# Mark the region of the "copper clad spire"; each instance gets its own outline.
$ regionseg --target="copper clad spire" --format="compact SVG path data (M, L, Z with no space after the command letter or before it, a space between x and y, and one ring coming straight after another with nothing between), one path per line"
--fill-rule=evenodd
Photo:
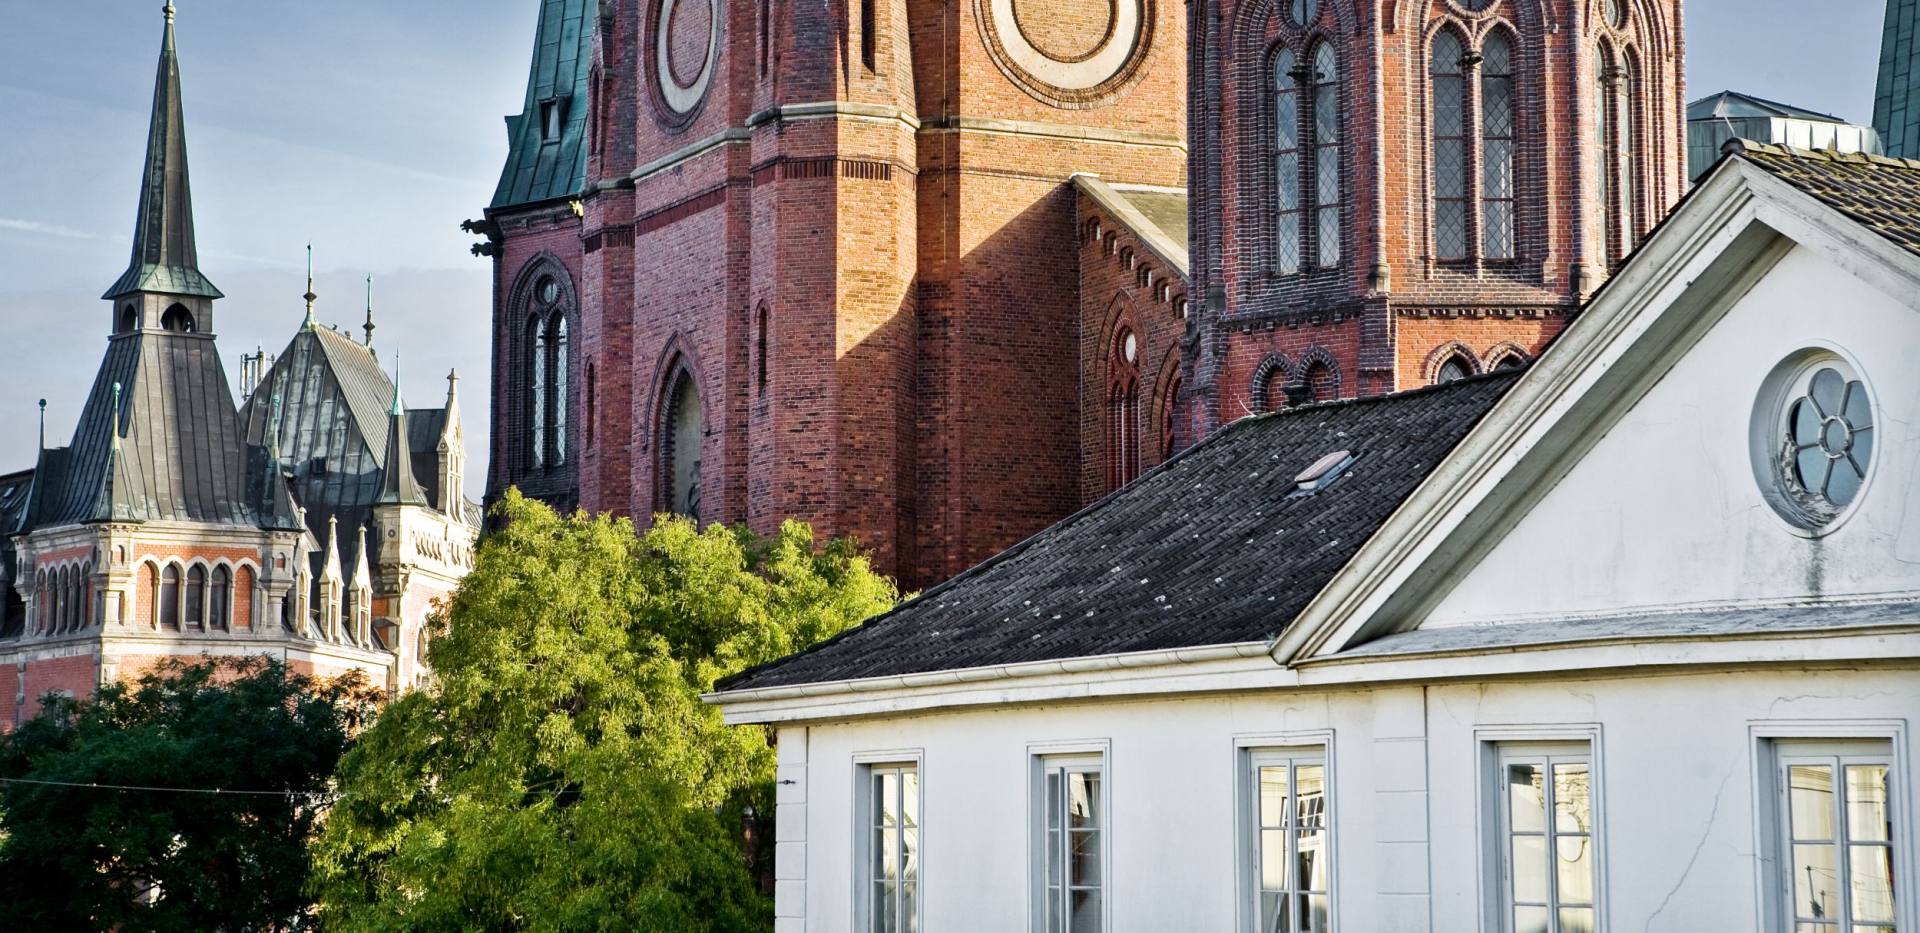
M102 297L111 300L142 291L214 299L223 296L198 270L180 79L174 31L174 6L170 2L162 9L166 20L156 78L143 178L129 267Z

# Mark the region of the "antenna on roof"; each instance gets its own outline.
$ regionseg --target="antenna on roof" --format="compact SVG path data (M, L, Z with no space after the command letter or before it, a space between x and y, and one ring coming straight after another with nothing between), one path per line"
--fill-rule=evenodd
M303 325L306 329L313 329L315 325L314 312L314 307L317 296L314 290L313 259L313 251L311 241L306 246L307 256L307 288L304 297L306 308L305 319Z
M369 274L366 280L366 318L363 326L365 333L365 346L372 348L373 334L376 327L373 318L373 276Z

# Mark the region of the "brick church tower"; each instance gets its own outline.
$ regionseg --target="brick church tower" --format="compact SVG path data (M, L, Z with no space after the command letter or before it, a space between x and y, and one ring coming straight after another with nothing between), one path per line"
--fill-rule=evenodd
M1137 471L1152 406L1083 392L1086 318L1151 317L1128 349L1138 385L1170 392L1184 305L1186 32L1183 6L1163 0L1072 0L1036 5L1002 0L865 0L823 5L780 0L544 0L526 112L508 120L513 152L482 231L496 262L496 416L490 498L514 484L560 504L635 516L674 511L768 530L790 515L829 535L855 534L882 567L916 586L945 577L1050 524L1108 486L1100 424L1124 411Z
M496 262L493 498L512 485L559 505L639 516L671 511L768 530L791 515L830 535L854 535L910 587L939 581L1065 516L1225 422L1283 404L1387 392L1529 361L1678 197L1685 181L1680 0L1197 0L1180 7L1163 0L859 0L823 5L780 0L544 0L525 110L509 120L511 156L481 231Z
M1193 6L1193 289L1206 298L1198 315L1185 415L1194 433L1293 400L1381 393L1524 362L1538 352L1680 195L1685 184L1682 12L1680 0L1198 0Z

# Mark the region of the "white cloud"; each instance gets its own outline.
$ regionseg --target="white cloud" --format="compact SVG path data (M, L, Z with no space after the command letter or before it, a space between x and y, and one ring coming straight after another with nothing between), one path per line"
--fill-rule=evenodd
M32 234L72 239L99 239L97 234L42 222L0 217L0 229Z

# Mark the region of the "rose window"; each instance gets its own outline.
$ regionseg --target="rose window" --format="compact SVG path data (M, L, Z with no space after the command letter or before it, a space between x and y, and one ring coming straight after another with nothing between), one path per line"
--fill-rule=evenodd
M1872 411L1863 382L1845 377L1835 368L1827 367L1816 370L1802 392L1790 402L1786 427L1786 471L1796 497L1802 504L1823 512L1835 512L1848 506L1858 494L1866 478L1873 445Z

